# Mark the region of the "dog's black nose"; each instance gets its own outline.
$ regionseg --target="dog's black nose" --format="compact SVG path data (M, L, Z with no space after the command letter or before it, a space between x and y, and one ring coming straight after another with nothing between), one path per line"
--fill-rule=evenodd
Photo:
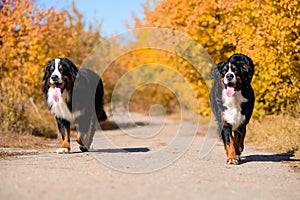
M226 78L229 82L230 81L233 79L234 75L232 73L228 73L227 75L226 73Z
M51 78L53 81L58 81L58 76L56 75L52 75Z

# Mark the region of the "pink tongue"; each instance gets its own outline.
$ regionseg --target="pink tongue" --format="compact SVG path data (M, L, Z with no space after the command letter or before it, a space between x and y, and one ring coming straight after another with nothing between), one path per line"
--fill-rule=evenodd
M55 87L54 94L53 95L53 99L57 102L58 102L61 96L61 88Z
M233 87L228 87L227 85L226 94L228 97L231 97L235 92Z

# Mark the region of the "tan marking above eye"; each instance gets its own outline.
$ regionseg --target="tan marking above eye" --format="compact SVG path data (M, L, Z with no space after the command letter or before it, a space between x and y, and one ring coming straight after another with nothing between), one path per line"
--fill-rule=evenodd
M233 64L232 69L235 70L236 68L235 64L234 66Z
M227 67L224 67L224 71L227 71Z
M52 72L54 70L54 66L51 66L50 69Z
M62 65L61 65L57 68L60 70L62 70Z

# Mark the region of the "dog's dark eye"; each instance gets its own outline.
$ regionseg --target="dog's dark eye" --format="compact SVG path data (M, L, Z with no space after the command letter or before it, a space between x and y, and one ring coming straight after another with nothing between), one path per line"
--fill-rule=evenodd
M243 69L244 71L248 71L249 67L247 65L243 65Z
M226 67L225 66L222 70L222 73L224 76L227 72L228 68Z

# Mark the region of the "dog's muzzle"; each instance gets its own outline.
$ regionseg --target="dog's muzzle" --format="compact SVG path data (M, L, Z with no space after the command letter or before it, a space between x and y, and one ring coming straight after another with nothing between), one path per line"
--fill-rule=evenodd
M225 75L224 83L226 84L226 85L230 83L235 84L236 82L236 78L234 73L232 72L227 72Z
M54 74L52 75L51 75L50 79L50 83L55 84L62 84L63 81L62 80L58 75Z

